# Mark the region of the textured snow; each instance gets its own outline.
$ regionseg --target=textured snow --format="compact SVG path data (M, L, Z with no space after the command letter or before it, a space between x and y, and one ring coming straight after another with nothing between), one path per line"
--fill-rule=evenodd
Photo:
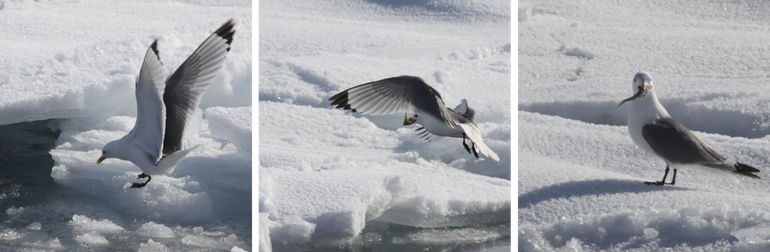
M770 103L768 51L770 4L738 1L700 2L695 9L692 3L664 1L627 2L585 1L519 2L518 92L518 251L766 251L770 246L768 200L769 135ZM640 71L649 72L655 81L655 91L661 103L675 119L681 122L706 144L725 157L759 168L762 179L741 178L739 184L708 173L685 169L679 170L675 186L647 186L642 181L656 181L662 178L665 163L635 146L627 132L626 121L629 105L614 109L620 101L633 95L629 87L634 74Z
M506 1L428 1L424 2L335 0L331 1L264 1L260 2L259 175L260 233L260 250L287 251L329 245L376 247L383 239L377 228L400 225L416 229L383 242L394 244L438 245L477 243L510 237L508 231L483 226L492 223L509 223L511 206L510 109L510 3ZM500 163L487 159L477 159L463 148L461 139L449 138L428 142L418 138L413 127L402 127L403 115L365 116L332 108L327 98L354 85L399 75L418 75L440 92L446 105L454 108L464 97L476 111L476 118L485 143L500 156ZM445 234L447 226L459 229Z

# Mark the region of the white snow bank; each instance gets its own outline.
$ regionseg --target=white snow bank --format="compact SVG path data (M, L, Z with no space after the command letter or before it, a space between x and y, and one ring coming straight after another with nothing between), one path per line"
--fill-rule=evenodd
M476 239L440 239L445 243L426 245L421 235L390 234L387 225L417 227L427 230L452 226L479 226L510 221L510 66L510 1L359 1L355 0L305 1L284 1L260 2L260 154L260 226L269 230L269 236L260 236L261 243L271 243L263 249L300 249L309 244L316 246L335 245L371 248L379 246L378 239L387 239L385 243L399 247L428 246L435 248L454 243L477 243ZM402 128L403 115L365 116L332 108L327 98L345 89L363 83L400 75L419 76L440 93L444 102L452 108L465 98L476 112L476 119L485 143L501 157L500 163L484 158L477 159L463 148L462 139L446 138L429 142L419 139L414 130L419 126ZM504 240L507 236L496 230L488 233L479 231L479 240ZM383 238L389 235L399 236L400 243L396 244L395 239ZM420 233L411 229L401 232Z
M519 2L516 2L516 22L523 22L529 20L532 15L532 4Z
M258 227L259 229L257 232L259 236L258 245L259 243L259 251L272 251L272 242L270 236L270 228L271 222L269 218L269 214L265 212L259 212L259 223ZM285 235L282 237L297 237L294 235ZM260 190L260 198L262 198L261 193L261 187ZM260 199L260 204L263 202ZM262 209L261 204L259 209Z
M262 10L273 10L278 9L282 10L293 9L298 13L303 13L315 15L329 15L334 12L339 18L354 19L366 19L375 21L379 23L413 21L429 22L438 20L462 23L474 23L491 24L510 21L511 2L499 0L490 1L476 0L467 1L449 0L421 1L382 0L364 1L337 0L329 1L295 1L267 1L259 5ZM262 11L261 15L267 15L272 13ZM268 18L259 17L263 20Z
M404 143L397 140L405 134L414 135L412 130L389 131L378 128L366 119L349 116L343 111L294 106L280 103L260 102L261 175L260 206L270 217L270 233L272 242L296 243L312 240L348 240L358 235L367 221L374 220L419 227L465 226L476 223L503 222L509 218L510 202L510 181L472 174L437 160L429 161L411 149L433 148L434 143ZM463 149L458 139L443 139L457 146L456 152L465 152L469 161L461 159L453 163L457 166L479 162ZM503 152L490 145L496 151Z
M53 51L49 48L52 38L39 38L46 41L46 49L34 48L35 43L13 39L2 42L16 49L12 55L23 54L34 60L14 61L0 61L5 70L0 75L0 108L5 112L0 123L5 124L23 121L87 116L105 119L117 115L135 115L136 108L133 87L143 56L153 39L159 39L160 57L169 72L174 70L209 35L229 18L236 18L237 24L235 38L221 74L214 81L210 90L202 98L201 107L206 108L212 106L249 106L251 99L251 31L249 15L237 15L232 9L212 8L207 16L216 17L204 20L198 19L194 22L181 19L171 22L149 12L149 17L138 16L125 19L119 17L126 14L117 14L109 19L123 22L98 22L101 26L80 33L100 35L87 39L73 39L69 36L55 37L57 41L64 40L69 47L52 46L57 50ZM5 27L17 27L24 31L29 31L41 26L52 28L59 26L60 19L45 19L32 23L22 22L27 18L18 18L23 21L17 24L9 23ZM71 8L84 12L96 11L94 7L81 4L55 5L65 12ZM17 22L14 17L31 11L4 11L10 20ZM122 5L117 10L146 10L142 4L134 6ZM161 3L150 9L173 8L183 8L170 3ZM4 33L15 38L28 35L15 30ZM75 32L67 27L60 27L62 31ZM77 28L92 27L92 25L85 25Z
M548 247L562 248L587 246L593 249L608 249L640 250L651 247L646 243L653 243L661 247L704 247L719 250L731 247L731 243L738 243L733 247L745 251L756 251L767 246L766 240L759 242L753 242L745 237L737 238L731 234L747 233L758 229L753 227L759 223L767 221L767 212L746 211L741 209L706 209L699 207L691 207L678 210L651 211L621 213L613 215L589 217L581 220L562 221L555 225L540 231L526 224L520 228L519 234L523 238L520 247L530 251ZM539 232L543 233L544 240L537 238Z
M209 123L209 130L212 135L221 137L222 139L234 144L240 152L251 153L251 142L252 130L251 126L252 118L252 112L251 107L230 108L218 107L212 107L203 112Z
M519 251L765 251L769 247L767 197L770 192L767 174L770 152L768 124L770 95L766 24L770 18L765 5L748 5L739 1L703 3L694 8L689 4L661 1L611 3L599 1L580 2L551 1L520 4L519 35L519 125L518 195ZM662 178L665 163L659 158L641 151L628 136L626 125L629 105L615 109L619 102L634 94L629 85L634 74L640 71L649 72L654 78L656 95L673 118L681 122L708 146L729 159L757 167L762 179L743 178L738 184L711 174L685 169L678 170L676 186L646 186L642 181L656 181Z

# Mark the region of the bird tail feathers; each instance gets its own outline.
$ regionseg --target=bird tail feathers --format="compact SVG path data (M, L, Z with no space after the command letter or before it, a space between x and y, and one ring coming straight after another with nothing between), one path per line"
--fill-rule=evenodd
M734 173L745 176L760 179L760 177L752 173L757 173L761 171L751 166L741 163L736 163L734 167L736 169Z
M199 146L197 145L193 147L188 149L186 149L177 151L169 155L167 155L162 158L157 162L157 166L162 170L168 170L165 174L169 174L173 171L175 166L183 159L193 150Z
M475 145L479 150L479 152L488 157L496 161L500 161L498 155L487 146L483 141L480 133L475 125L463 123L460 123L459 126L463 129L465 133Z

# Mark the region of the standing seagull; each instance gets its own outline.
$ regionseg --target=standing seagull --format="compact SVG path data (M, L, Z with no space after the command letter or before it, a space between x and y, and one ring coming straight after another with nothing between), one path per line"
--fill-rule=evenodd
M465 99L453 110L446 107L439 93L418 77L410 76L399 76L362 84L343 91L329 98L336 107L364 114L381 115L402 111L414 113L414 118L408 118L405 112L404 125L410 125L417 122L423 126L416 130L421 131L420 136L430 140L434 139L433 135L462 138L465 149L477 157L479 152L499 162L499 156L485 145L475 122L475 111L469 107ZM465 141L468 137L473 144L469 148Z
M704 144L682 124L672 118L658 101L653 89L653 80L649 74L641 72L634 76L632 88L636 93L631 97L622 101L617 107L628 101L633 101L628 117L628 128L630 136L637 146L649 153L659 156L666 162L666 168L662 181L644 183L655 185L675 184L677 169L685 167L698 169L703 171L710 172L727 177L737 182L737 175L741 175L754 178L761 178L754 174L760 170L745 164L729 161ZM664 183L669 171L669 167L674 167L674 173L671 183Z
M139 75L136 80L137 116L134 128L124 137L106 144L98 161L97 165L107 158L117 158L130 161L139 167L143 172L137 179L148 178L144 183L133 183L132 188L143 188L151 179L150 175L168 174L173 172L175 166L191 151L198 146L183 150L183 136L187 118L197 107L203 93L212 83L223 63L230 48L234 32L234 24L232 18L206 39L174 73L166 79L166 71L159 59L156 40L147 51Z

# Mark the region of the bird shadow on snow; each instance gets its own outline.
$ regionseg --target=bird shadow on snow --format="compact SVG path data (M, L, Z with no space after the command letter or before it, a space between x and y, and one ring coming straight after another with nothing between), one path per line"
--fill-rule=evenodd
M518 203L518 208L526 208L541 202L554 199L564 198L579 197L591 195L603 195L623 193L639 193L655 191L670 190L692 190L686 188L667 186L646 185L641 181L633 180L607 179L605 180L592 180L568 182L552 185L537 189L519 196Z

